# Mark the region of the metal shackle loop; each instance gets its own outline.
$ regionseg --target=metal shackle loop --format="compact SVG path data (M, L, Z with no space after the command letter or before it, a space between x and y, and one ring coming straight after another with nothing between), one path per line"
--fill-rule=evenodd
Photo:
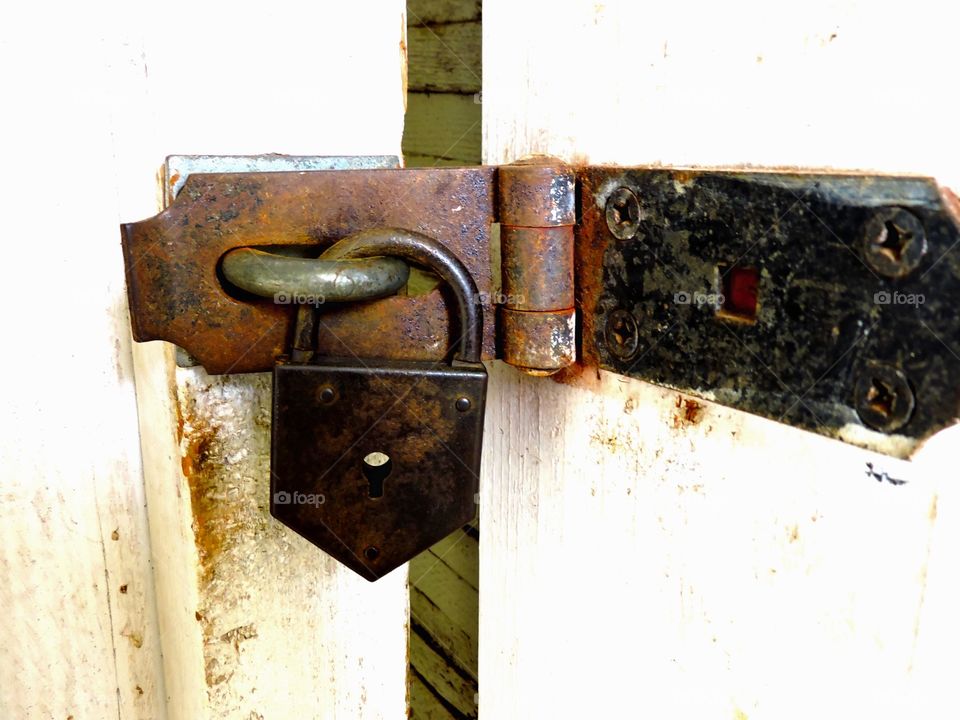
M439 275L451 288L456 299L461 335L457 359L464 362L479 363L481 357L483 318L476 285L467 268L446 246L434 239L413 231L396 228L376 228L359 232L337 242L321 255L322 260L338 260L393 256L426 267Z
M370 300L394 294L407 283L409 268L401 259L386 257L347 261L334 261L326 259L305 258L279 254L248 247L233 249L224 256L221 267L225 278L234 286L261 297L285 296L296 302L296 297L309 296L322 298L324 302L340 302Z

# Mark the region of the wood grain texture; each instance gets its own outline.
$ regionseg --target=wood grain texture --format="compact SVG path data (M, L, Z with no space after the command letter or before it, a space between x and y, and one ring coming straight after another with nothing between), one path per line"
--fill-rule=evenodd
M477 717L478 676L477 669L479 628L478 623L479 548L476 529L468 527L453 534L410 562L411 663L411 710L414 717ZM435 707L435 697L444 701L439 707ZM427 690L432 697L426 698L420 690Z
M408 98L403 140L403 148L405 163L407 167L449 165L458 166L479 164L481 153L481 106L473 95L449 93L411 93Z
M959 694L943 674L956 660L960 630L953 612L960 586L956 516L955 428L932 440L912 463L893 460L665 390L605 373L585 375L568 385L527 377L497 363L491 375L481 492L480 617L481 713L487 718L608 717L711 717L750 718L954 716L960 709ZM820 1L790 10L754 3L684 6L575 2L543 8L495 0L484 5L484 161L503 164L535 151L593 163L802 165L921 171L957 184L958 149L944 146L950 122L938 117L921 137L903 115L880 113L865 121L863 110L905 81L922 96L940 87L950 45L945 29L919 30L941 13L932 2L913 7L908 17L892 8ZM576 63L557 64L561 47L576 47ZM884 38L896 35L908 46L891 55Z
M472 94L481 91L481 25L479 21L444 25L424 26L411 25L408 29L409 72L408 85L409 91L453 92Z
M462 672L457 672L457 663L449 658L444 648L437 643L433 636L422 630L414 622L410 638L410 653L414 676L429 687L431 693L451 708L454 717L477 718L477 690L476 677ZM411 703L414 717L422 709Z
M481 17L481 0L411 0L407 3L408 25L429 25L446 24L469 21L479 21Z

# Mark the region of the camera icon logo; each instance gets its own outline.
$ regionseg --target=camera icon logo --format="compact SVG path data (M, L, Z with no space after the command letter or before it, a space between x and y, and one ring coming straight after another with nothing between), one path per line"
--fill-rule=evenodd
M287 505L292 503L292 497L290 493L286 491L279 491L274 494L274 504L279 505Z
M677 304L687 305L691 304L692 300L691 294L685 291L681 291L674 294L674 302Z
M888 291L879 291L874 294L874 303L880 305L887 305L891 303L891 293Z

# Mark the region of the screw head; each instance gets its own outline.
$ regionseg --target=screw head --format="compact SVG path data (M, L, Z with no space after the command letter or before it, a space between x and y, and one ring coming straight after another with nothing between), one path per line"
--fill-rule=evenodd
M329 404L333 403L336 398L336 393L333 388L329 386L326 386L321 389L319 393L319 397L320 401L324 404Z
M622 360L628 360L636 354L639 344L639 329L635 317L629 312L623 309L616 309L608 315L605 325L605 337L607 349L616 357Z
M456 409L460 412L464 412L468 411L471 407L471 402L469 398L465 397L461 397L456 400L455 405Z
M364 557L369 561L372 562L377 560L380 554L380 552L378 548L374 546L368 546L363 552Z
M613 191L608 197L605 210L606 221L609 230L617 239L626 240L632 238L639 228L640 218L640 209L637 197L629 188L621 187Z
M903 208L894 207L877 210L865 224L862 249L865 260L874 271L888 278L901 278L907 275L917 267L927 251L927 244L923 224L917 216Z
M871 360L860 374L855 385L855 408L861 420L867 425L882 432L892 432L904 426L912 416L915 406L915 395L904 373L893 366Z

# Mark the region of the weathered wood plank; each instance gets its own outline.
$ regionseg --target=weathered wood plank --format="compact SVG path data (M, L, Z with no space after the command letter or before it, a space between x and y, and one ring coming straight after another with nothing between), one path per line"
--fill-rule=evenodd
M478 608L476 592L443 562L435 562L428 566L428 570L417 575L411 574L411 621L421 626L444 648L446 656L467 674L477 677L477 642Z
M410 649L411 683L416 678L466 717L476 717L477 675L476 641L478 637L478 543L473 528L453 534L410 562L412 632ZM418 704L420 694L411 694L411 707L415 715L423 709Z
M403 140L403 150L406 166L461 165L479 164L481 156L481 107L472 95L436 93L409 93L408 98Z
M479 563L477 530L469 526L469 530L462 530L451 535L433 546L417 560L417 568L420 572L415 572L415 568L411 567L411 578L417 578L423 573L428 571L436 561L442 562L452 569L463 581L476 590L478 577Z
M410 680L410 720L458 720L450 708L442 703L440 699L418 674L412 673Z
M408 87L410 91L450 92L471 94L479 92L481 88L481 23L477 21L427 27L412 26L408 28L408 40L409 66Z
M465 673L457 671L457 664L448 658L443 647L438 644L431 635L414 624L410 638L410 659L415 673L423 683L428 683L434 694L439 695L442 699L456 710L459 716L477 718L477 679Z
M16 7L0 29L0 61L4 68L4 172L0 179L0 191L9 237L24 240L5 244L6 275L0 294L5 309L3 334L4 428L0 445L0 717L27 720L53 718L163 718L165 697L142 475L122 262L117 233L117 166L113 159L112 92L128 89L115 86L103 56L121 30L109 17L87 6L52 7L46 2ZM89 28L96 22L98 42L77 28Z
M481 17L481 0L410 0L407 4L408 21L410 25L432 25L471 21L479 21Z

